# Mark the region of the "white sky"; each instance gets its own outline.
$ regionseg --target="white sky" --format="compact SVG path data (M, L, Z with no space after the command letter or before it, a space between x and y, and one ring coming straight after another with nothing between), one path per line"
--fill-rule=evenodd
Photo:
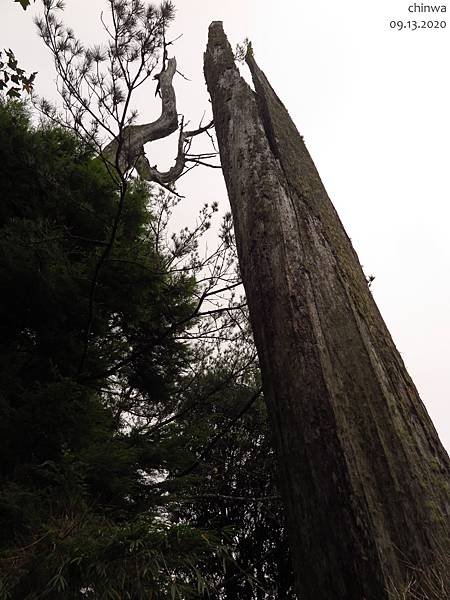
M180 70L192 81L175 80L179 111L196 126L204 110L210 109L202 72L202 61L210 21L221 20L233 46L247 37L252 40L257 61L284 102L306 142L329 193L354 244L366 273L377 276L371 290L445 446L450 449L450 365L450 248L449 244L450 196L449 142L450 138L450 80L447 67L450 54L450 22L445 30L392 31L388 26L391 19L429 19L429 15L408 13L409 0L340 0L175 0L178 16L171 35L184 34L173 48ZM11 0L0 0L0 48L13 48L23 69L39 71L36 90L47 98L55 97L53 65L35 31L32 19L40 4L25 12ZM205 201L218 200L223 211L228 204L220 170L196 170L178 188L186 197L179 218L190 218ZM98 14L107 4L102 0L66 0L66 20L86 43L104 40ZM136 99L143 122L156 118L159 108L150 85ZM150 162L162 168L168 167L176 146L176 138L159 143ZM450 21L446 12L438 18Z

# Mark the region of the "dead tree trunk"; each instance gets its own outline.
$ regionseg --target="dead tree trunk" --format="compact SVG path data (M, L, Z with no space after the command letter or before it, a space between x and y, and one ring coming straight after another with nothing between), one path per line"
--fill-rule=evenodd
M381 600L389 597L388 588L401 587L414 566L416 578L437 568L436 590L446 575L442 566L448 549L448 477L450 470L448 457L376 306L355 253L301 138L288 113L248 51L247 59L253 78L255 93L240 76L220 21L211 24L205 60L205 75L211 98L223 170L231 203L240 262L277 450L299 598L306 600Z

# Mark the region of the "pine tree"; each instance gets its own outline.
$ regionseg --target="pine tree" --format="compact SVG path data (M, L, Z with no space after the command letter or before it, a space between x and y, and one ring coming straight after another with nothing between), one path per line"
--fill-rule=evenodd
M172 590L185 589L186 598L203 580L193 569L198 555L215 553L217 545L214 534L164 521L166 499L155 486L155 477L179 456L183 463L194 459L184 455L170 429L151 434L146 424L162 412L170 415L179 399L176 390L183 385L185 367L192 358L187 344L176 339L187 327L194 307L195 279L182 273L169 274L162 254L157 254L150 226L153 215L147 208L153 197L147 185L135 180L130 183L116 243L98 279L97 298L84 370L79 369L85 338L92 276L114 216L117 195L103 164L93 159L92 151L71 134L48 125L33 128L22 104L0 105L0 195L3 199L0 216L0 273L5 291L0 302L1 437L1 598L78 598L82 588L86 597L144 597L167 598Z

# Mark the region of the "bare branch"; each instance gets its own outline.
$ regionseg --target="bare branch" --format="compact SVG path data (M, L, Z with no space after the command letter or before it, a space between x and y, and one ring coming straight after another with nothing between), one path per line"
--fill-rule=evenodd
M189 139L201 134L209 129L214 125L213 121L195 130L183 131L183 121L182 119L179 136L177 158L176 156L175 165L165 172L158 171L156 167L151 167L148 160L145 155L143 147L141 147L141 153L135 164L136 169L139 173L140 177L148 181L155 182L164 186L176 181L182 176L187 161L192 162L198 162L198 164L206 164L192 157L196 155L188 155L193 158L188 158L185 149L185 142Z
M144 153L144 145L149 142L166 137L173 133L178 127L178 117L176 107L176 97L172 82L176 69L176 58L168 59L166 68L156 77L159 81L161 96L162 109L160 117L154 122L142 125L131 125L123 128L122 137L123 141L119 159L121 168L126 171L135 166L140 158ZM109 159L115 156L118 150L119 140L116 138L107 145L103 151L104 156Z

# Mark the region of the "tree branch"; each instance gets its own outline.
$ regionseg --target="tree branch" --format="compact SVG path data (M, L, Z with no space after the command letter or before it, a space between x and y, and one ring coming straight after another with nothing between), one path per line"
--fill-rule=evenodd
M173 183L182 176L187 161L194 162L194 158L188 158L185 149L185 142L189 139L198 135L210 129L213 125L213 121L195 130L183 131L183 121L182 119L179 136L177 158L176 156L175 165L165 172L158 171L156 167L151 167L142 147L142 151L138 159L136 160L135 167L141 178L151 182L155 182L163 186Z
M167 67L158 75L154 77L158 79L161 98L162 108L160 117L154 122L142 125L130 125L124 128L122 134L123 143L120 152L120 162L121 168L125 171L131 168L134 168L140 157L144 155L144 145L149 142L166 137L173 133L178 127L178 118L176 106L176 98L173 86L173 78L176 71L176 58L170 58L167 62ZM117 137L104 148L103 153L105 157L113 162L118 148L118 141Z

